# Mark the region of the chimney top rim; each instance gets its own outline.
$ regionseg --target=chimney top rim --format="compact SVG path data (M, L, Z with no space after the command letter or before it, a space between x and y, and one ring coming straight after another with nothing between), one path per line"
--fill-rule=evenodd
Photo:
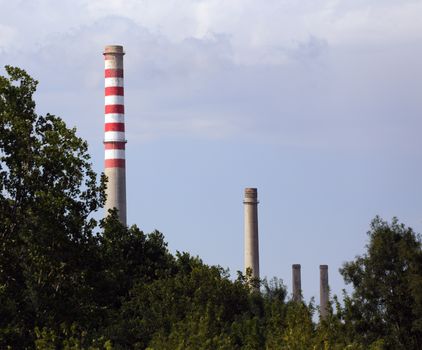
M125 53L122 45L106 45L104 49L104 55L109 54L119 54L124 55Z

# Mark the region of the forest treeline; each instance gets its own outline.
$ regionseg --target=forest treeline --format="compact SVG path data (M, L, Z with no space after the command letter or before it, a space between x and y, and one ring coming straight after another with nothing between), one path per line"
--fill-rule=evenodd
M97 223L90 215L104 205L106 180L93 172L86 142L77 136L75 129L69 129L60 118L49 114L42 116L36 114L33 97L37 83L22 69L6 66L6 75L0 79L0 349L114 349L185 350L368 349L422 349L422 257L420 236L394 218L390 223L376 217L371 224L366 251L354 260L344 264L340 272L353 289L352 294L331 299L327 319L318 319L319 311L313 302L292 302L281 280L256 281L239 273L235 279L222 267L205 265L201 260L186 253L170 254L161 232L145 234L135 226L127 228L121 225L114 211L107 219Z

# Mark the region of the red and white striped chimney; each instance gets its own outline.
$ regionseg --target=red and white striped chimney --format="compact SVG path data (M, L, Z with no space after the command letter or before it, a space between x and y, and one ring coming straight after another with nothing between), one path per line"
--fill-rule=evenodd
M105 133L104 141L105 151L105 174L108 178L107 188L106 193L107 197L105 207L105 215L107 215L109 209L116 208L121 222L126 226L126 185L125 162L125 146L126 142L125 135L124 110L124 89L123 66L123 47L116 45L110 45L105 47L104 53L105 63Z

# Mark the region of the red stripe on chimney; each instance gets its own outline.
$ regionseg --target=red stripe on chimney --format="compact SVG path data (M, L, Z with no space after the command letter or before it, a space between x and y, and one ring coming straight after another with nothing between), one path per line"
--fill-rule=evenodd
M124 88L122 87L106 87L105 90L105 96L109 96L114 95L123 96L124 94Z
M105 149L125 149L125 142L111 142L107 141L109 142L105 142Z
M105 114L112 113L117 113L124 114L124 105L105 105Z
M103 129L107 132L108 131L117 131L124 132L125 130L125 124L123 123L105 123L105 128Z
M105 69L105 78L123 78L123 69Z
M105 168L125 168L125 159L106 159L105 162Z

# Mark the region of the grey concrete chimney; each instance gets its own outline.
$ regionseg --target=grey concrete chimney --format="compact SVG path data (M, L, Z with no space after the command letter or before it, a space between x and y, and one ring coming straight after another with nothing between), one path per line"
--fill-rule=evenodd
M329 294L328 273L328 265L320 265L320 311L321 319L325 319L328 315L328 310L327 310L329 302Z
M299 264L293 264L292 267L292 274L293 294L293 301L298 302L302 300L301 278L301 265Z
M244 197L244 265L245 273L249 267L252 271L252 277L257 278L260 276L259 269L259 249L258 226L258 211L257 188L245 188Z

